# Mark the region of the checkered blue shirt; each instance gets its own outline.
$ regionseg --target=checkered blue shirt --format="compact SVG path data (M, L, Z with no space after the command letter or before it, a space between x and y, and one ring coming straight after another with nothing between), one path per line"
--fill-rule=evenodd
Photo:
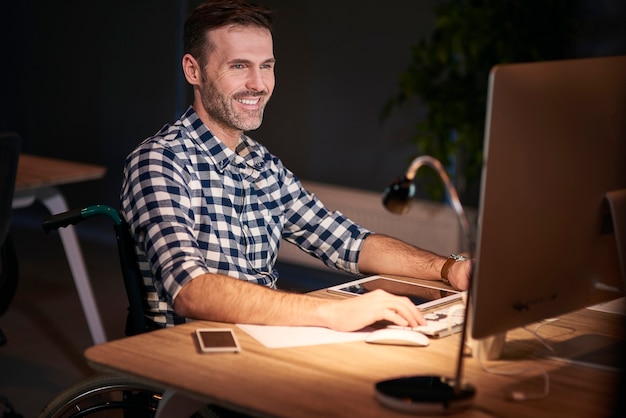
M358 274L357 262L360 248L369 231L355 224L340 213L328 211L317 198L305 190L294 174L263 146L244 135L235 153L211 134L191 106L182 117L172 125L167 125L155 135L145 140L127 157L121 194L121 207L135 241L141 271L147 290L147 317L157 326L171 325L186 321L174 314L172 307L174 298L186 282L204 273L217 273L275 288L279 273L274 268L281 238L298 246L331 267Z

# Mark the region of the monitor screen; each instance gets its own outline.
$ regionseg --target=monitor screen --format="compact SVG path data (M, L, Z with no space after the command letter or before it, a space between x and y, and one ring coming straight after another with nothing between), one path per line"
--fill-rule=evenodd
M624 287L617 247L615 216L621 215L623 226L625 213L611 213L606 197L608 191L626 191L626 56L501 65L491 69L484 149L484 162L477 233L476 256L470 311L472 338L483 338L544 319L561 315L602 301L620 297Z

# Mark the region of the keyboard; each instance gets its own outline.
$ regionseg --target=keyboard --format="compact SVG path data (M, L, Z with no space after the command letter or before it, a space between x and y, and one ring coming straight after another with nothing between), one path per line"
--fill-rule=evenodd
M456 304L424 313L423 315L427 322L427 324L411 328L412 327L401 327L393 325L389 327L408 329L420 332L430 337L436 338L448 336L462 331L465 310L463 304Z

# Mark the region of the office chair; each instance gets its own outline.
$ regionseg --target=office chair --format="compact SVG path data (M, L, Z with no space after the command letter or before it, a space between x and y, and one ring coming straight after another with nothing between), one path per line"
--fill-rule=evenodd
M21 141L18 134L10 132L2 132L0 136L0 317L6 312L15 293L19 276L17 258L10 234L10 220ZM3 416L7 418L17 418L22 416L15 412L9 400L0 395L0 406L4 407ZM0 346L6 344L7 340L4 334L0 328Z

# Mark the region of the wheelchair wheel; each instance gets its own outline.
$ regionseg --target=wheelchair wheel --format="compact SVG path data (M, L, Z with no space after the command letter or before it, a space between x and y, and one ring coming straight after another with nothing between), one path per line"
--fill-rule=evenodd
M80 382L68 388L55 397L39 414L38 418L72 418L89 417L93 418L108 417L132 417L143 418L154 417L163 391L129 378L113 375L96 375Z

